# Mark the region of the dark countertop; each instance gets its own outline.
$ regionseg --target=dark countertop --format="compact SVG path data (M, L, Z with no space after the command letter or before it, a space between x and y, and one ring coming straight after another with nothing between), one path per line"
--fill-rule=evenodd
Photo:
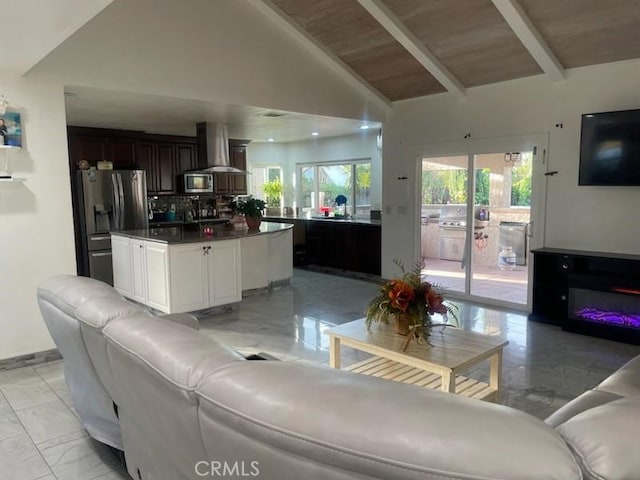
M265 216L263 220L273 220L277 221L298 220L308 221L329 222L343 224L361 224L366 225L381 226L381 220L374 220L363 218L337 218L331 217L311 216L304 214L299 215L277 216Z
M293 228L293 225L263 221L259 229L250 231L245 226L242 228L236 228L232 226L216 226L212 229L215 233L208 235L198 230L194 231L185 230L179 226L172 228L154 228L113 232L110 234L131 238L167 244L179 244L205 242L244 238L259 235L281 232Z

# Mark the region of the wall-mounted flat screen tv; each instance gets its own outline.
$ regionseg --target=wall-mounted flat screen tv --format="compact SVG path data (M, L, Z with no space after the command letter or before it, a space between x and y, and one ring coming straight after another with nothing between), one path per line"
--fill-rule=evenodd
M628 110L623 111L587 114L582 115L579 179L579 185L622 186L640 186L640 110Z

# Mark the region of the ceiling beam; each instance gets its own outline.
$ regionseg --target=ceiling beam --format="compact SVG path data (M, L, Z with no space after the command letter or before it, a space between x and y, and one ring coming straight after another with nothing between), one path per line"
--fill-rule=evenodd
M369 97L373 99L388 112L392 109L392 104L389 99L380 92L369 83L338 57L325 47L317 42L314 38L281 9L269 0L256 0L248 2L264 14L284 31L296 39L296 41L313 54L313 56L321 61L342 78Z
M492 0L494 5L504 18L510 27L541 68L551 80L556 81L565 79L565 72L564 68L544 39L533 24L519 3L515 0Z
M358 3L366 10L436 79L450 92L460 97L466 96L466 89L460 82L436 57L400 20L381 0L358 0Z

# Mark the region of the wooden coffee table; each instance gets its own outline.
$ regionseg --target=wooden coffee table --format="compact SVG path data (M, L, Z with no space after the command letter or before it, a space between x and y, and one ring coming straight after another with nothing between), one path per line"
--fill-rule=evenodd
M411 341L406 351L400 351L406 337L394 333L391 325L375 324L368 331L364 318L325 331L330 337L330 367L341 369L340 346L345 345L374 355L373 357L349 366L345 370L434 389L439 388L444 391L483 400L498 402L500 400L501 382L502 351L509 342L499 337L484 335L451 327L443 328L435 326L429 339L430 345ZM490 360L490 379L489 384L465 377L459 374L485 360Z

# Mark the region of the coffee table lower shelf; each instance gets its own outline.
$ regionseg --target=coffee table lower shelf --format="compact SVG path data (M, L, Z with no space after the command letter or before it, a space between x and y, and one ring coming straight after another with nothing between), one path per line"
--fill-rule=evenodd
M442 378L440 375L384 358L375 356L345 367L345 370L353 372L377 377L432 389L441 389L442 385ZM486 383L459 375L457 375L455 382L455 394L481 400L494 401L497 397L497 391Z

